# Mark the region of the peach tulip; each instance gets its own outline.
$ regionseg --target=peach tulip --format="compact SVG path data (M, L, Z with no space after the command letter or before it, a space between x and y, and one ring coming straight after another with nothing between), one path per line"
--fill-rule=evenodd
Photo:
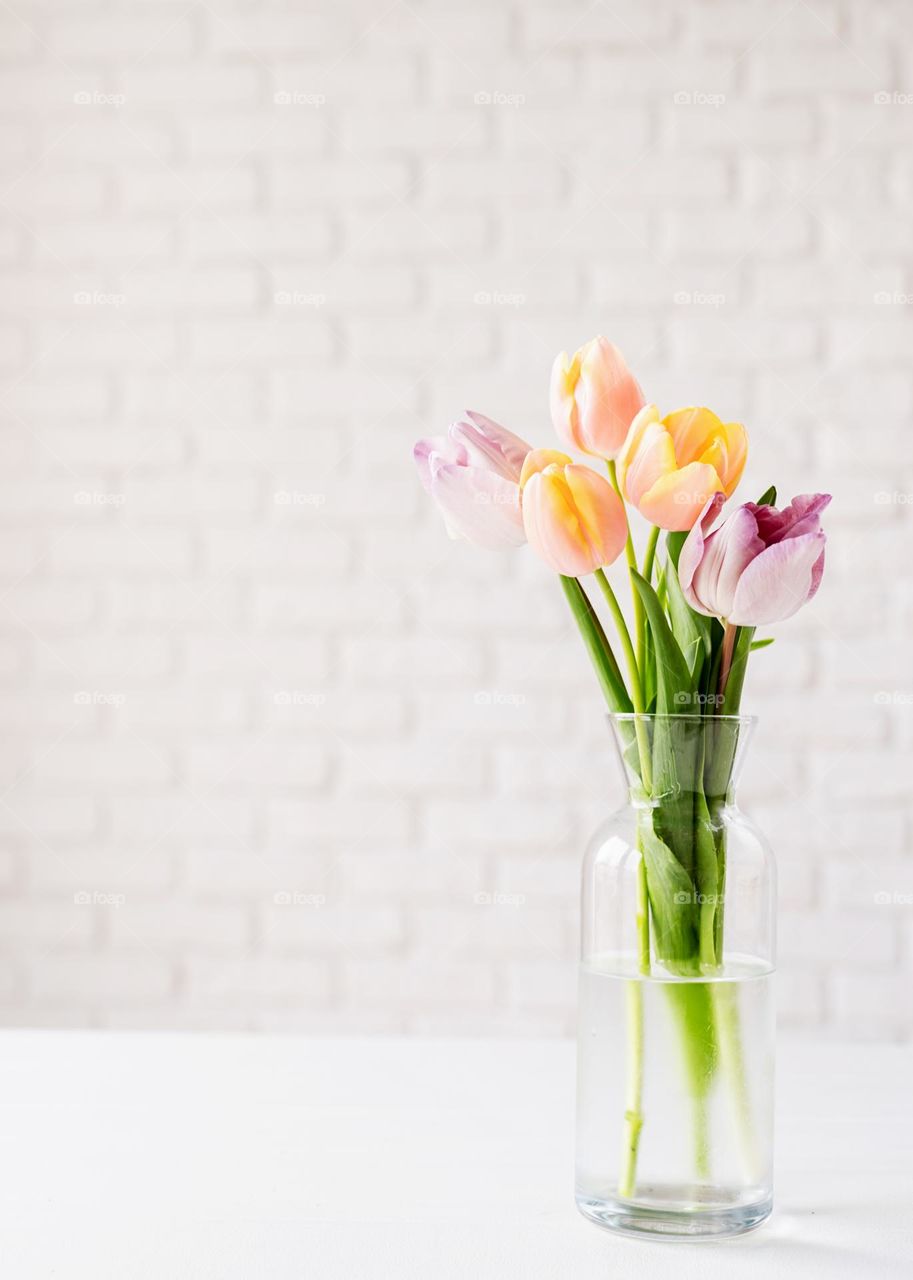
M558 451L537 448L526 456L520 478L522 514L527 540L547 564L559 574L569 577L581 577L615 561L626 543L627 525L623 504L609 483L590 468L573 462L569 456Z
M661 419L656 405L647 405L636 415L618 457L619 483L626 498L653 524L670 531L690 530L709 500L718 492L730 497L741 477L747 456L747 433L740 423L724 423L708 408L689 408L678 410Z
M570 360L564 351L555 360L551 374L550 403L553 424L560 439L570 448L607 459L614 459L625 438L632 421L645 402L640 387L628 368L620 351L601 335L580 348Z

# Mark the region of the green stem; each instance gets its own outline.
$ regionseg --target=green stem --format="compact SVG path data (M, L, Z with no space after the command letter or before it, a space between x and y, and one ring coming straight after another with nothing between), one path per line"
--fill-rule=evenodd
M713 991L717 1040L722 1068L729 1082L731 1103L739 1139L744 1174L747 1181L755 1182L759 1174L758 1149L748 1089L740 1026L737 983L718 982L709 984Z
M652 573L658 539L660 534L660 530L658 526L653 526L649 535L645 552L642 572L642 576L648 583L652 583Z
M644 1059L643 1051L644 1029L643 985L640 979L632 979L626 984L627 1052L625 1122L621 1169L619 1179L619 1196L630 1199L634 1194L636 1186L636 1169L643 1118L642 1106ZM637 660L623 613L610 583L600 567L595 575L614 619L629 670L642 783L648 795L652 788L652 766L650 746L644 715L643 693ZM637 872L637 894L636 927L638 946L638 966L641 974L650 975L650 932L646 862L641 849Z
M631 696L635 713L635 732L637 737L641 768L641 779L648 794L652 788L652 773L650 747L646 726L643 720L645 709L640 673L637 660L625 620L616 596L602 568L595 570L595 576L614 618L628 667L631 686Z
M626 983L627 1047L627 1057L625 1111L625 1123L619 1188L619 1195L629 1200L635 1193L637 1160L640 1135L643 1124L642 1108L644 1016L642 983L636 979Z
M634 588L632 578L632 592L638 661L642 663L646 626L643 605L637 592ZM626 531L625 551L629 572L636 572L638 567L630 526L625 507ZM624 498L618 481L615 460L607 460L607 466L610 480L617 494L624 505Z

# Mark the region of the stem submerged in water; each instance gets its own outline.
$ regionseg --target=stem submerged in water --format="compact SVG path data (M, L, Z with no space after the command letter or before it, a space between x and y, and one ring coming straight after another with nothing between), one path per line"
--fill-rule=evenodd
M636 979L626 983L627 1045L627 1073L624 1140L621 1171L618 1190L621 1197L629 1199L635 1194L636 1171L640 1134L643 1124L642 1102L643 1080L643 1049L644 1015L642 983Z

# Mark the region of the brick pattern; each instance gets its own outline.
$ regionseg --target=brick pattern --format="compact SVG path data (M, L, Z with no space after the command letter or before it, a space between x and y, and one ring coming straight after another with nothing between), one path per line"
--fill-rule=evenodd
M286 6L253 0L10 0L0 12L0 210L0 519L0 1018L4 1023L430 1032L564 1033L572 1027L578 862L587 831L620 794L595 688L553 582L529 554L486 555L449 542L411 472L410 444L469 404L548 444L546 376L553 355L603 330L621 344L652 398L669 408L698 399L750 424L754 449L744 491L831 489L829 570L819 599L754 660L747 702L763 719L743 790L780 854L782 908L781 1020L828 1034L900 1038L913 1033L913 677L911 268L913 17L901 0L691 0L565 0L457 5L431 0Z

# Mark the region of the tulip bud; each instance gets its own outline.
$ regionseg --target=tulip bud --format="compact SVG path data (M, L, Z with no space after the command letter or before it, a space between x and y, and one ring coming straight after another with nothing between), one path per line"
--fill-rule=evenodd
M656 405L647 405L640 411L632 424L618 457L619 482L625 497L652 523L671 532L689 530L714 494L731 495L741 477L747 455L747 435L743 426L737 423L725 424L707 408L690 408L677 411L661 420Z
M414 456L422 483L442 512L450 537L465 539L483 548L496 549L519 546L526 540L520 508L519 480L523 461L531 447L518 437L482 414L469 410L450 426L447 435L422 439L415 445Z
M631 422L644 403L643 392L627 366L619 349L600 336L581 347L569 361L567 353L561 353L554 362L551 378L550 401L553 424L560 439L570 448L607 459L613 459L624 441Z
M609 483L588 467L573 463L569 456L554 450L534 450L526 457L520 479L524 528L529 543L552 569L566 577L580 577L613 562L624 547L627 534L627 522L622 502Z
M784 510L748 502L736 510L713 532L707 533L723 504L724 496L717 494L709 501L683 544L679 560L679 578L686 600L697 612L719 618L733 626L757 627L789 618L818 591L824 567L826 536L820 526L820 514L831 500L830 494L800 495Z

